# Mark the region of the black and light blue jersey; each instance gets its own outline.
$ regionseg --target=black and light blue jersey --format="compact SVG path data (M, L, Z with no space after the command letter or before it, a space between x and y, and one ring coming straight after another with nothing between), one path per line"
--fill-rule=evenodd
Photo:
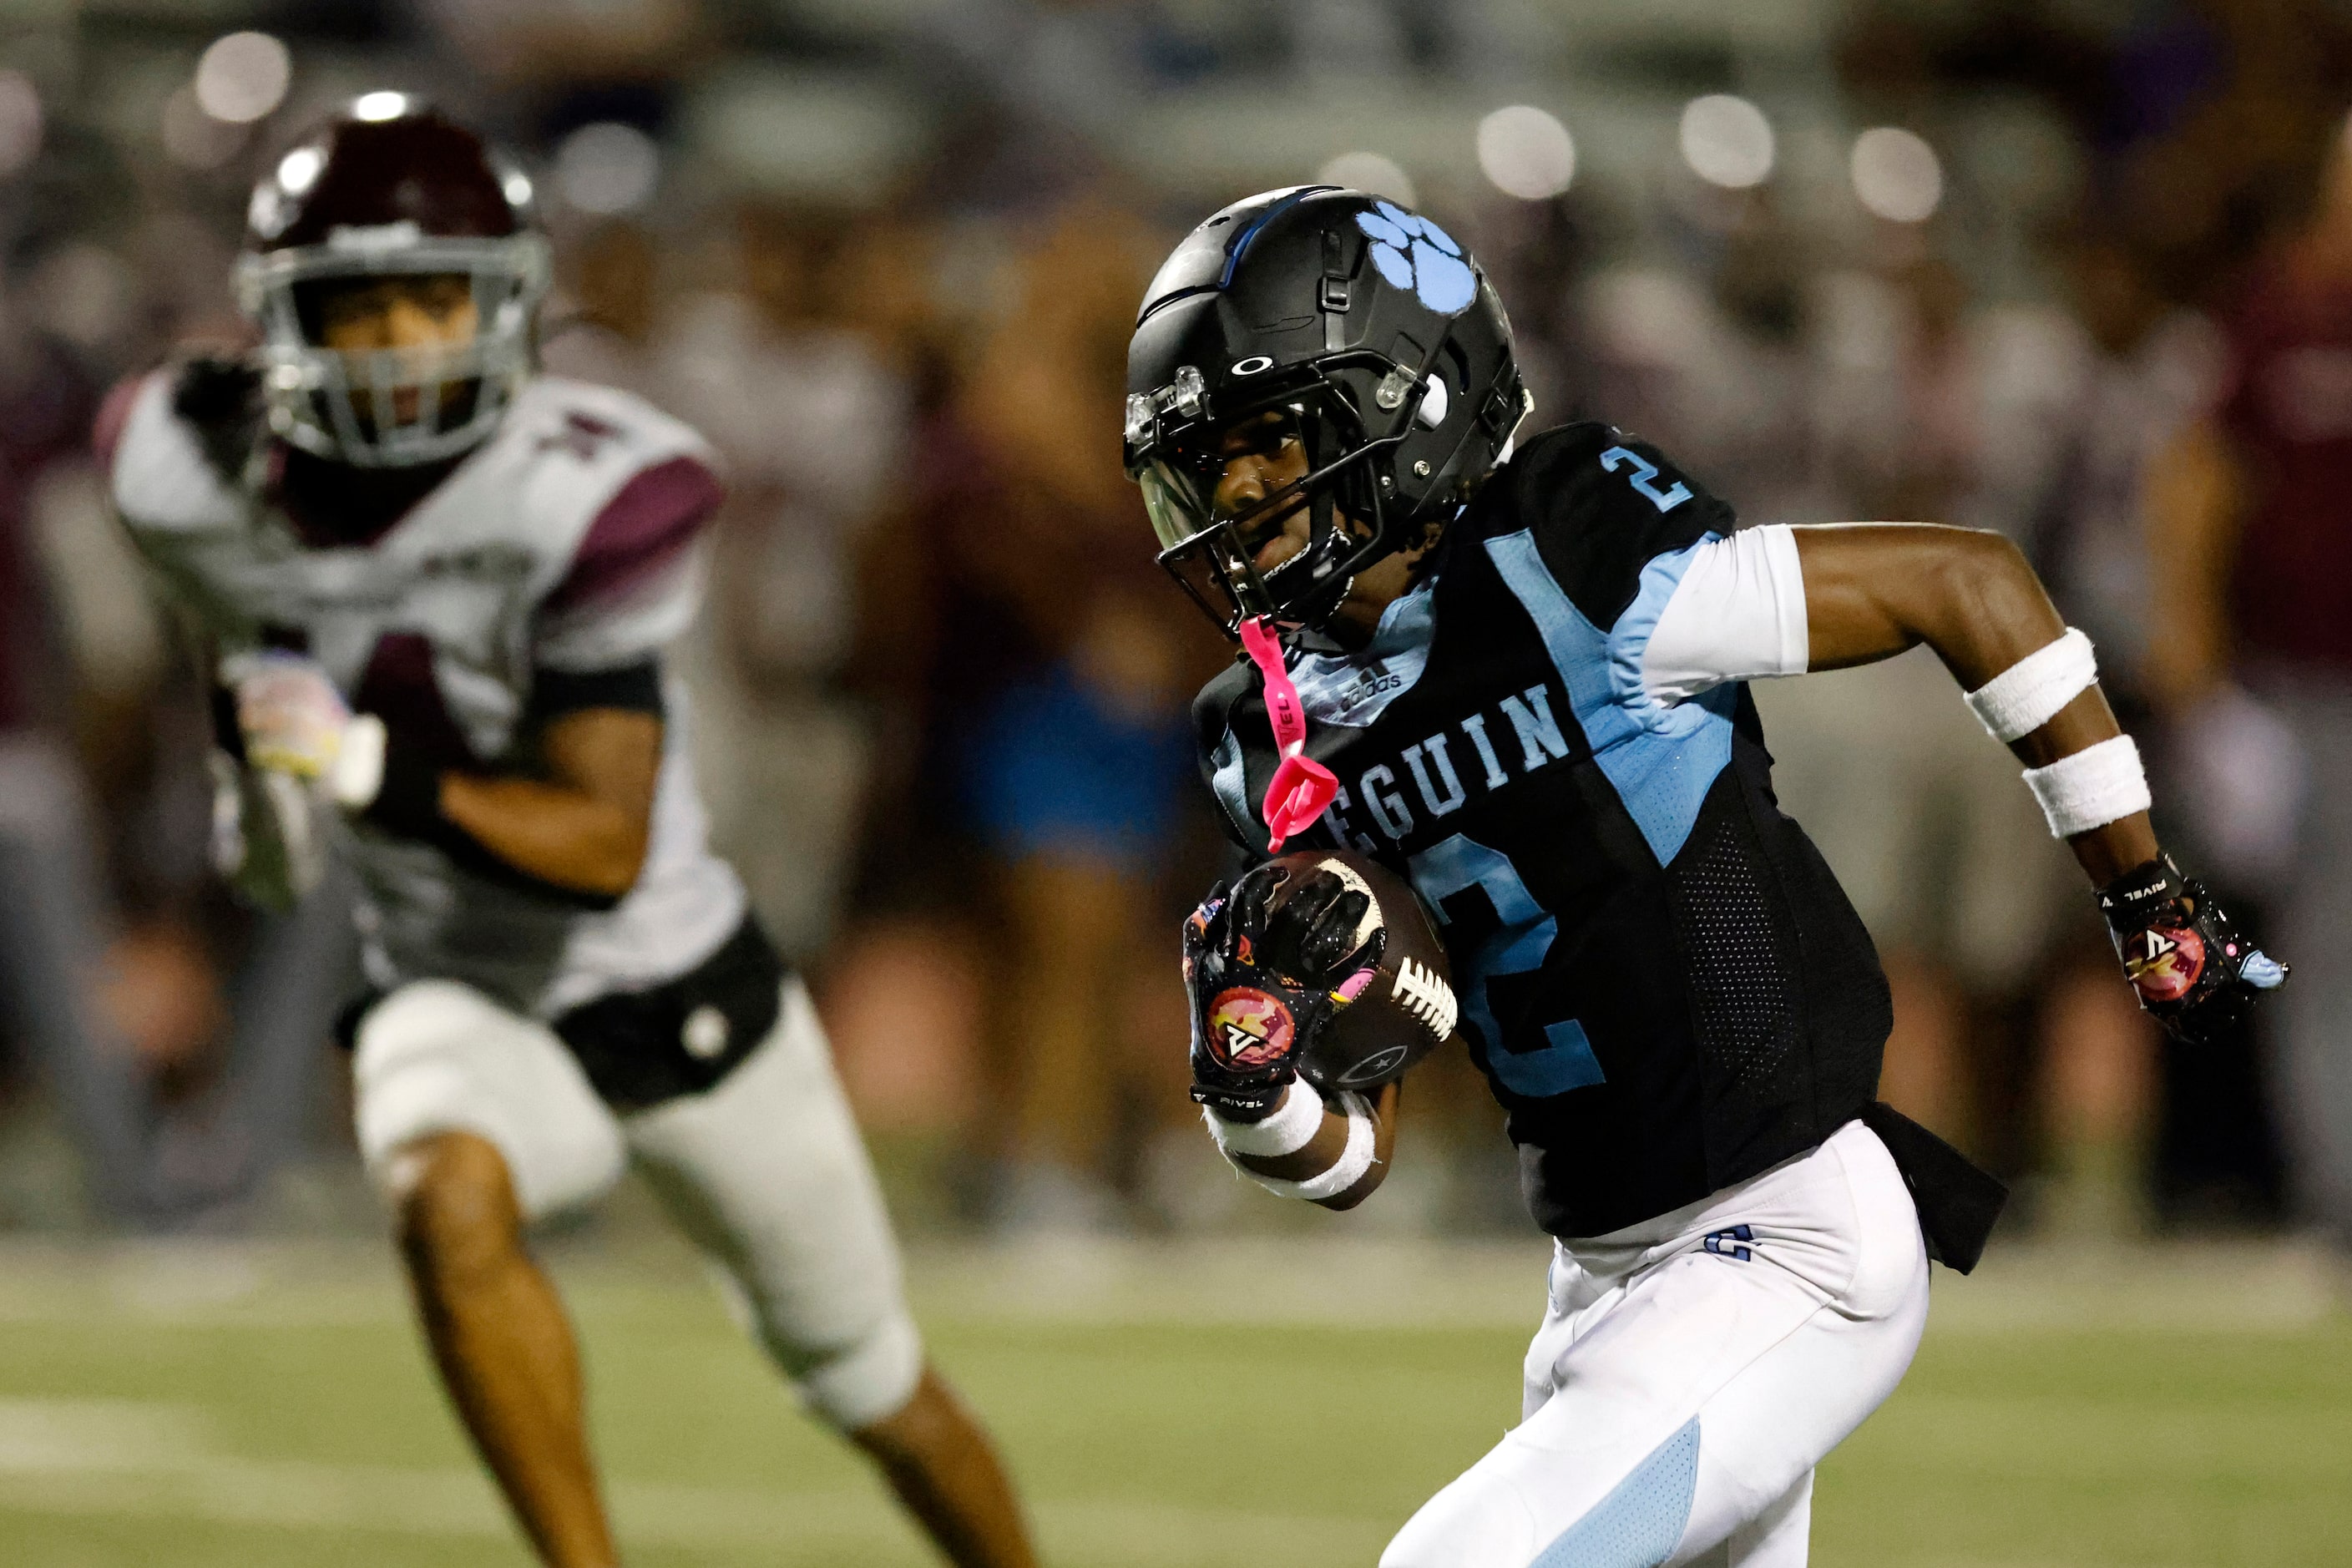
M1743 684L1725 684L1682 704L1661 704L1643 687L1642 661L1651 633L1697 547L1736 527L1733 511L1644 444L1602 424L1578 424L1538 436L1496 473L1447 531L1432 573L1389 610L1370 644L1349 656L1298 655L1292 672L1310 721L1308 751L1341 781L1335 805L1299 847L1354 845L1408 877L1442 922L1470 1045L1509 1117L1530 1208L1544 1228L1565 1237L1600 1235L1691 1202L1811 1148L1861 1111L1874 1093L1891 1010L1870 938L1816 849L1774 801L1760 727ZM1239 664L1206 688L1194 709L1204 772L1235 842L1262 854L1265 833L1256 809L1276 759L1255 670Z

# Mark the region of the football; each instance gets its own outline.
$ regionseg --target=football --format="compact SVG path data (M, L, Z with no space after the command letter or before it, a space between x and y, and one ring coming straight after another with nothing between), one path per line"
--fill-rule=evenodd
M1319 872L1329 872L1370 900L1357 932L1360 942L1373 942L1376 962L1349 979L1338 995L1344 1003L1327 1029L1302 1053L1297 1064L1301 1075L1323 1091L1373 1089L1393 1081L1454 1033L1459 1013L1445 952L1424 907L1409 884L1366 856L1351 851L1310 851L1282 856L1273 863L1288 872L1272 901L1276 909Z

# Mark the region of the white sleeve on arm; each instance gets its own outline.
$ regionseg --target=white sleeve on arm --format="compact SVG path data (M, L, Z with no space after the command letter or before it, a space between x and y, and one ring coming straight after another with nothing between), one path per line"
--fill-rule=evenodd
M1204 1105L1203 1117L1222 1152L1248 1178L1276 1195L1322 1203L1357 1186L1376 1162L1377 1125L1370 1100L1359 1093L1342 1090L1331 1103L1302 1079L1293 1082L1275 1112L1257 1123L1229 1121ZM1295 1181L1267 1176L1241 1164L1238 1156L1281 1157L1305 1149L1321 1129L1327 1111L1345 1115L1349 1125L1346 1144L1335 1163L1318 1173Z
M1784 524L1744 529L1698 546L1656 622L1642 655L1643 688L1654 700L1670 707L1727 681L1805 673L1809 664L1809 634L1801 566L1792 531Z
M700 604L702 583L700 540L723 498L723 487L709 465L694 456L682 454L638 472L606 501L574 551L565 576L539 606L533 660L545 668L572 671L606 668L648 658L686 630Z

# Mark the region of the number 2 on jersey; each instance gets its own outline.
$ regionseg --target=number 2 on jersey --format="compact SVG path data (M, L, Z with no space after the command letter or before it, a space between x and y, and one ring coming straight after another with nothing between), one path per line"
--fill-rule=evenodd
M1467 960L1456 980L1465 1018L1475 1026L1484 1044L1489 1070L1512 1093L1528 1098L1545 1098L1604 1081L1605 1077L1581 1025L1574 1019L1519 1026L1506 1041L1489 994L1490 980L1538 971L1557 935L1557 921L1536 901L1512 862L1500 853L1457 833L1409 859L1410 879L1443 925L1453 923L1444 901L1475 888L1483 889L1496 917L1497 928Z
M1613 473L1629 464L1634 468L1629 481L1634 489L1651 501L1662 514L1692 499L1693 492L1682 481L1675 481L1669 489L1660 490L1653 483L1659 474L1659 468L1625 447L1618 445L1601 454L1600 461L1604 470Z

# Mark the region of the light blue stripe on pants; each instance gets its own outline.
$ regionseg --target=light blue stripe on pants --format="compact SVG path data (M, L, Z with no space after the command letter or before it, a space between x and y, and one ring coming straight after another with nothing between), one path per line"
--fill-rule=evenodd
M1607 1237L1559 1245L1551 1271L1549 1312L1526 1357L1522 1424L1414 1516L1382 1555L1381 1568L1658 1568L1659 1563L1795 1568L1806 1562L1813 1466L1895 1390L1926 1325L1927 1266L1914 1205L1890 1155L1874 1133L1854 1121L1813 1152L1707 1200Z

